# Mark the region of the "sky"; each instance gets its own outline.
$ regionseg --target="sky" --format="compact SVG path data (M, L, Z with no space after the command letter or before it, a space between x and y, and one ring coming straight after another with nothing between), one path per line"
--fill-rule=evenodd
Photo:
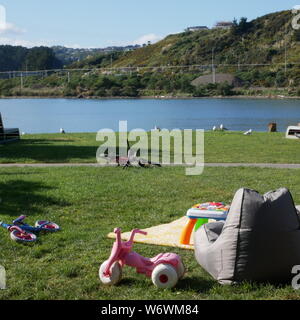
M155 42L170 34L181 32L189 26L205 25L211 28L218 20L226 20L231 21L235 18L246 17L250 20L272 12L291 9L295 6L300 4L300 0L253 0L249 1L233 0L155 0L87 0L83 1L73 0L0 0L0 44L22 45L28 47L43 45L49 46L56 45L61 45L74 48L101 48L109 46L121 45L140 44L150 41ZM3 24L4 16L4 7L6 14L6 20Z

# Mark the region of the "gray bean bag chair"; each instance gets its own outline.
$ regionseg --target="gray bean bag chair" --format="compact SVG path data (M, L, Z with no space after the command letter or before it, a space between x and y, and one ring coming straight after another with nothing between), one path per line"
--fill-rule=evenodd
M226 222L209 223L203 226L194 234L195 254L198 263L218 281L222 284L231 284L244 281L282 282L292 281L292 268L296 265L300 265L300 220L291 195L287 189L282 188L274 192L270 192L262 196L254 190L244 189L238 190L234 198Z

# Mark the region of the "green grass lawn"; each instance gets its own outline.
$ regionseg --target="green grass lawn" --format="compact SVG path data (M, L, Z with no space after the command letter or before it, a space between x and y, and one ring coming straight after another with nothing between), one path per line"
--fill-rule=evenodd
M255 133L251 136L245 136L240 132L206 132L205 137L205 162L209 163L213 162L235 163L239 162L246 163L299 163L300 153L300 141L296 140L288 140L283 133ZM96 133L85 133L81 134L69 134L63 135L57 134L25 135L20 142L6 145L0 145L0 163L72 163L96 163L96 150L100 146L100 142L96 142Z
M229 202L238 188L247 187L255 189L262 193L284 186L290 188L296 203L300 203L300 170L245 168L206 168L202 176L185 176L184 167L146 169L132 168L125 170L117 168L20 168L0 169L0 219L9 222L21 214L27 214L29 223L34 223L38 219L49 219L59 223L63 230L56 234L42 235L36 244L29 246L18 244L10 240L8 231L0 229L0 262L7 270L7 290L0 290L0 299L300 299L300 292L295 291L289 286L276 286L269 284L254 284L246 283L230 287L218 285L197 263L192 251L147 245L135 245L136 251L145 256L154 256L161 252L175 252L181 255L188 271L183 280L172 290L160 291L152 285L151 280L137 274L131 268L125 268L123 280L119 286L108 288L101 285L98 279L98 270L100 263L107 259L113 242L105 236L118 226L127 231L136 228L144 228L163 223L168 223L184 215L187 209L198 202L215 200ZM60 151L64 149L59 142L52 141L49 146ZM75 144L80 145L80 135L74 135ZM33 159L23 155L27 160L41 160ZM23 149L28 146L24 142Z

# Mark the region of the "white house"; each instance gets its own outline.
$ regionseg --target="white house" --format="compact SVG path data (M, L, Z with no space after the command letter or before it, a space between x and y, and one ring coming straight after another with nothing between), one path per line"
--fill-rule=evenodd
M206 26L196 26L192 27L188 27L186 30L187 32L189 31L193 32L203 30L208 30L208 27Z
M233 22L227 21L219 21L221 22L217 22L214 28L217 29L229 29L233 26Z

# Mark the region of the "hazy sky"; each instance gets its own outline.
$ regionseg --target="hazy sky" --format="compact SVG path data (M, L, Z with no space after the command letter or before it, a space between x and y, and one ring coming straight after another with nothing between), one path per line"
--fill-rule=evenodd
M73 47L104 47L112 45L122 45L146 42L148 40L155 41L171 33L176 33L182 31L188 26L201 25L213 26L217 20L231 20L245 16L251 19L268 13L292 8L300 4L300 0L253 0L249 1L233 0L222 1L218 0L183 0L105 0L87 0L83 1L73 0L0 0L0 4L6 8L6 26L0 25L0 44L7 44L31 46L38 45L54 45L58 44Z

